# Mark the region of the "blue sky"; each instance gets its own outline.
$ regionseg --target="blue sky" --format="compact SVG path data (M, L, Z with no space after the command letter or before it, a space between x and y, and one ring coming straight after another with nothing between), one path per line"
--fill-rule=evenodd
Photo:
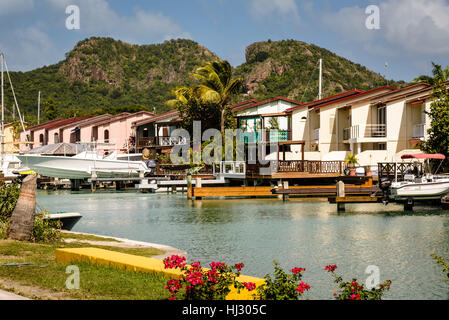
M245 47L256 41L293 39L315 44L325 48L381 74L385 74L385 61L389 66L387 78L410 81L419 74L431 74L431 61L449 66L449 0L385 0L381 1L353 0L196 0L183 1L169 0L0 0L0 48L6 55L9 69L25 71L64 60L64 54L72 49L78 41L93 36L108 36L135 44L159 43L170 38L189 38L200 43L236 67L245 61ZM64 12L68 5L77 5L80 9L80 30L69 30L64 26L68 15ZM369 5L375 5L379 7L380 30L368 30L364 21L370 16L364 12Z

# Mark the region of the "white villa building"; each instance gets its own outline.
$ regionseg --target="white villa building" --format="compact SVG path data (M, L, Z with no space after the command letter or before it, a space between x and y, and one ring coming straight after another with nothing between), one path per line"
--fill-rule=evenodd
M253 133L255 142L262 143L273 142L288 145L286 155L279 155L279 152L268 155L268 159L291 160L319 160L323 161L344 160L348 154L356 154L360 165L377 167L378 162L400 161L400 156L406 153L419 153L420 143L427 138L427 130L430 126L430 121L425 112L430 110L432 87L425 83L416 83L400 89L389 86L385 86L367 91L356 89L304 104L296 101L280 97L264 101L252 100L235 105L233 110L238 121L238 127L244 131ZM268 132L273 124L279 130L275 133ZM264 136L262 129L266 129ZM277 117L277 121L271 119Z

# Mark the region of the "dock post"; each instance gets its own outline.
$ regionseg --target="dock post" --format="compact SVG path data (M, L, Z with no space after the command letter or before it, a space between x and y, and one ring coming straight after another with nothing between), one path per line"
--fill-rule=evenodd
M196 178L196 181L195 188L202 188L202 183L201 178ZM203 198L199 197L195 197L196 200L200 200Z
M95 171L92 171L91 178L91 192L96 192L96 183L97 175Z
M337 198L343 197L344 199L345 195L345 185L343 181L339 181L337 184ZM345 211L345 203L343 202L338 202L337 200L337 211Z
M288 190L289 188L289 183L288 181L284 181L283 184L283 188L284 190ZM281 195L283 196L283 201L287 201L289 200L289 196L290 195L286 194Z
M404 203L404 211L413 211L414 204L414 200L411 198L407 199Z
M190 200L192 199L193 195L192 181L192 177L190 173L187 173L186 179L187 185L187 199Z
M279 180L278 183L278 189L282 187L282 180ZM283 200L283 195L279 195L277 196L279 200Z

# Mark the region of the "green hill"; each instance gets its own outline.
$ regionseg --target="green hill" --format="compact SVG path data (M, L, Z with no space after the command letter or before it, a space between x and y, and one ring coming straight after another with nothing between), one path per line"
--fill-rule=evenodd
M127 111L147 110L159 113L169 109L163 102L171 98L171 90L176 86L194 84L189 74L204 63L218 58L215 54L196 42L182 39L166 41L162 44L142 45L134 45L108 38L98 38L94 37L79 42L66 56L64 60L56 64L25 72L10 72L21 110L29 123L35 123L37 116L37 93L41 90L41 120L107 112L116 113ZM282 96L304 101L313 100L317 95L317 82L318 72L312 72L319 58L324 58L323 84L325 95L355 88L370 89L386 83L385 79L364 67L336 55L329 51L316 46L297 41L288 40L276 42L271 41L254 43L246 49L246 62L235 69L235 74L244 78L244 91L238 99L242 100L254 97L259 99ZM6 94L7 119L11 119L12 96L8 88ZM304 96L308 82L310 88Z
M316 99L318 95L318 79L319 75L318 66L319 58L323 59L323 97L353 89L370 89L387 84L385 78L361 65L354 63L327 50L315 45L293 40L287 40L274 42L270 41L258 42L246 47L246 62L236 68L236 75L244 78L245 94L249 97L264 99L271 98L275 96L282 96L304 102ZM400 86L403 82L395 82L389 81L390 85Z

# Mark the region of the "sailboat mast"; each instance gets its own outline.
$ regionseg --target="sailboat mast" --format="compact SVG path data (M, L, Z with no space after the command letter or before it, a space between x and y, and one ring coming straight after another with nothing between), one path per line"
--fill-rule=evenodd
M4 54L0 52L1 68L1 153L1 164L0 168L3 168L4 158L4 140L5 136L4 127Z

